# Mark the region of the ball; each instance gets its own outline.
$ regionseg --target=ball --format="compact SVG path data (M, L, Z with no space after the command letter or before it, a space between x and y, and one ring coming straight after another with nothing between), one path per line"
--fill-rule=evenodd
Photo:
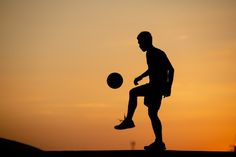
M116 73L118 72L114 72L110 74L109 74L107 78L107 83L110 88L116 89L120 87L123 83L123 79L121 75L122 74Z

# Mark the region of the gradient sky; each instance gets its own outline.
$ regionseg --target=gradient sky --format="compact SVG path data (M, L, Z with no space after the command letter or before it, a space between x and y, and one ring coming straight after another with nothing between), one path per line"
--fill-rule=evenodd
M147 108L143 105L143 98L139 98L138 107L134 119L137 128L124 131L117 131L113 129L127 111L128 92L133 86L133 79L146 70L145 54L139 49L136 38L137 34L141 31L146 30L152 33L155 46L160 48L166 52L175 69L175 76L171 97L163 99L163 103L159 114L163 123L163 135L168 149L201 150L231 150L236 141L236 28L236 0L230 0L130 0L121 0L117 1L105 0L1 0L0 5L0 113L0 137L11 139L30 144L45 150L73 150L96 149L130 149L132 140L136 142L135 149L143 149L144 145L150 144L154 138L147 112ZM114 90L109 88L106 84L106 78L109 73L114 71L121 73L124 79L124 83L121 88ZM139 83L146 83L147 79Z

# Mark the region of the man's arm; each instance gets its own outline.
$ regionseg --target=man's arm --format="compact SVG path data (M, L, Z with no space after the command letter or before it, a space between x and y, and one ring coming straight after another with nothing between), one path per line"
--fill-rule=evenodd
M174 77L174 69L170 62L168 58L167 58L166 62L167 70L167 78L166 82L167 80L165 92L164 94L164 97L167 97L171 95L171 89Z
M149 75L149 73L147 69L145 72L136 78L135 77L134 84L137 85L139 84L137 83L145 77Z
M169 67L168 74L168 80L167 81L170 86L172 86L174 75L174 69L172 65Z

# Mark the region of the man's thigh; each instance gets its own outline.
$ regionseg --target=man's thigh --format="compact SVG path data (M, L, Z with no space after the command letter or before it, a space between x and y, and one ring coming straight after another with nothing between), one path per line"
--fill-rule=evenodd
M146 106L152 110L154 110L158 111L161 105L162 97L162 95L160 94L151 94L144 97L144 102L145 106Z
M151 92L149 84L146 84L142 85L135 87L132 89L131 89L130 93L135 95L138 96L145 96L150 94Z

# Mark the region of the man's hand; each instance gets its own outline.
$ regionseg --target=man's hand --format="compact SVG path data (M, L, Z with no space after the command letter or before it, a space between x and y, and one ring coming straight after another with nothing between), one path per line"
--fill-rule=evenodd
M142 77L138 76L140 77L135 78L134 80L134 84L137 85L138 85L138 83L141 79L142 81Z
M149 71L147 69L145 72L136 78L134 80L134 84L137 85L139 84L137 83L145 77L149 75Z
M164 94L164 98L170 96L171 94L171 86L169 85L165 88L164 92L163 96Z

